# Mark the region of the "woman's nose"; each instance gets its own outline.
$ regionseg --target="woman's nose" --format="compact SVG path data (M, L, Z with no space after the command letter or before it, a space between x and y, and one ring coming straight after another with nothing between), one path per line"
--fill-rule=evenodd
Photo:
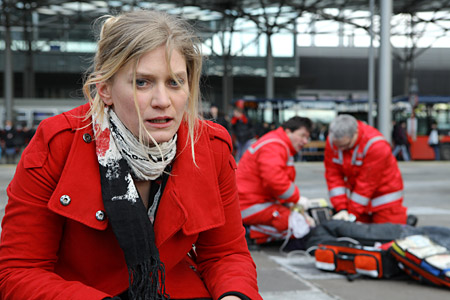
M165 86L160 85L156 85L154 90L151 101L151 106L157 108L166 108L170 106L171 102L169 94Z

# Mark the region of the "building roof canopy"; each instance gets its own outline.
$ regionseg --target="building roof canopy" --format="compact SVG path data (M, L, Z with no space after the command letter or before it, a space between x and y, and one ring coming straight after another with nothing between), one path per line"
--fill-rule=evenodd
M290 23L305 12L316 14L321 18L332 19L345 22L352 18L351 12L369 11L369 1L365 0L181 0L149 1L127 0L87 0L81 1L59 0L0 0L3 13L1 20L1 25L5 26L7 21L6 14L9 14L9 24L13 27L37 26L40 30L40 37L51 39L65 38L76 40L92 40L92 36L88 33L92 23L95 18L102 15L135 9L153 9L166 11L173 14L179 14L193 21L205 31L214 31L218 23L225 22L230 18L245 18L256 23L266 23L261 26L263 31L270 29L270 22L274 22L273 18L283 17L285 23ZM393 5L393 14L413 14L418 12L431 11L450 11L450 1L436 0L394 0ZM335 9L335 13L329 13L329 9ZM272 21L264 22L270 18ZM341 10L347 13L341 14Z

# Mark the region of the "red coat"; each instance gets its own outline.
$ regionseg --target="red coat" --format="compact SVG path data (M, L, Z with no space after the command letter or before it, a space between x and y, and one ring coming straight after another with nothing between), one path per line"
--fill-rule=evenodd
M298 188L295 184L296 173L293 156L296 152L289 138L282 127L268 133L262 137L247 150L239 162L238 168L236 173L241 211L242 211L256 204L265 203L278 203L297 202L300 196L300 192Z
M364 213L370 213L378 211L384 208L402 205L403 197L403 184L402 177L395 158L391 152L391 147L378 130L362 122L358 121L358 137L353 148L348 150L342 151L338 150L332 143L328 137L325 150L325 175L328 187L330 200L336 210L348 209L352 213L358 216Z
M104 211L101 193L99 170L92 134L91 126L81 118L89 107L84 105L69 112L43 121L31 143L24 152L13 179L7 190L9 199L3 220L0 248L0 299L99 299L120 293L128 288L128 273L123 253L108 223L107 218L102 219L99 212ZM166 269L166 289L171 298L211 297L217 299L226 292L235 291L254 299L262 299L258 293L255 266L246 245L235 186L234 161L230 153L230 139L226 131L210 122L204 129L195 147L197 167L193 165L190 145L186 145L186 126L182 125L178 132L177 155L160 203L154 224L157 246ZM195 263L187 255L195 243L197 258ZM70 203L64 206L60 198L64 195L70 196Z

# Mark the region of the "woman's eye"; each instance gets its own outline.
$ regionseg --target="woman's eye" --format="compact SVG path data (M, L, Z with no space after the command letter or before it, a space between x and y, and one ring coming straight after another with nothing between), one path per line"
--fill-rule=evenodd
M136 79L136 86L139 87L144 87L147 83L147 81L143 79Z
M169 85L172 87L178 87L184 84L184 80L180 78L177 80L173 79L169 81Z

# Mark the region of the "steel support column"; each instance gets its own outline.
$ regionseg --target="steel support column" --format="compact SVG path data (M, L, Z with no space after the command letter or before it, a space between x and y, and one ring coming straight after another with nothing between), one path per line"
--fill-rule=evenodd
M393 7L393 3L392 0L380 0L380 7L381 20L380 41L379 68L379 75L378 120L378 128L388 142L391 142L392 118L391 114L392 96L392 57L390 39L390 24Z
M4 85L4 89L5 111L6 116L5 120L13 121L13 113L12 109L13 105L13 74L12 61L11 38L10 15L10 9L6 3L6 8L8 8L4 11L5 17L5 33L4 31L5 37L5 54ZM1 124L2 126L5 124Z
M267 51L266 56L266 97L268 99L273 99L274 97L274 67L272 51L271 38L271 33L267 32L267 43L266 47ZM274 108L272 112L272 116L273 122L279 122L279 110L278 108Z
M267 42L266 69L267 72L266 77L266 98L271 99L273 99L274 95L274 72L273 59L271 41L271 34L267 33Z
M374 26L373 21L374 23L375 4L375 0L370 0L369 7L370 5L370 27L369 31L370 37L370 42L368 62L368 120L368 124L374 127L374 111L375 89L375 58L373 41L374 39Z

